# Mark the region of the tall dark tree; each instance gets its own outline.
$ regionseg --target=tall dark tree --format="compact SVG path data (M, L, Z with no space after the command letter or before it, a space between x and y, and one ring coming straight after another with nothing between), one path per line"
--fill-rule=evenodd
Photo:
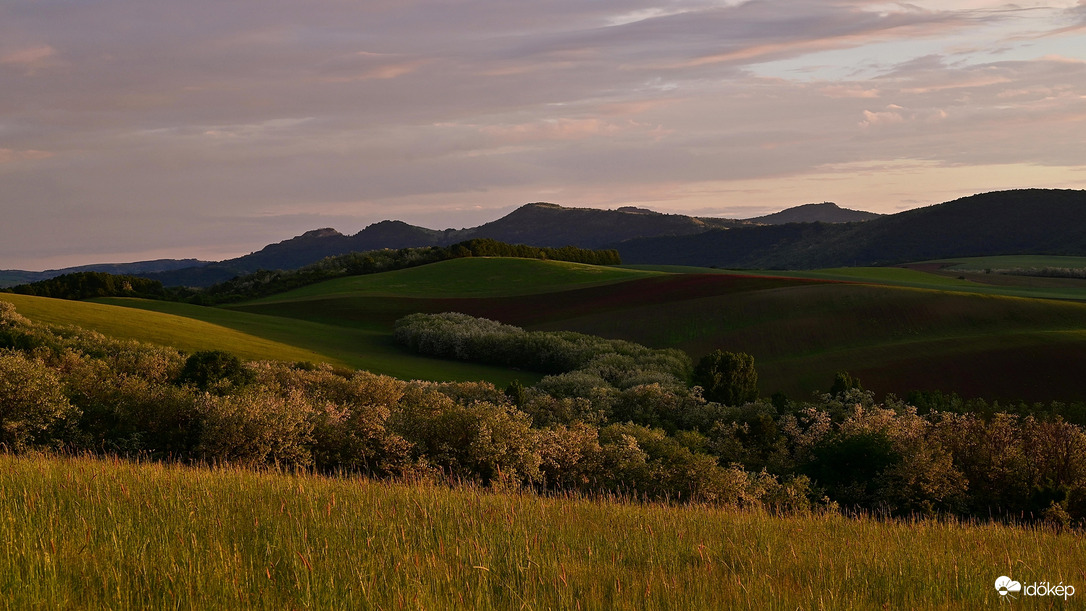
M213 391L217 394L224 394L232 388L244 385L251 380L252 374L238 357L228 352L217 350L197 352L188 357L178 379L179 384L191 384L202 390Z
M859 379L846 371L836 373L833 384L831 386L829 393L832 396L836 396L841 393L854 389L862 390L863 388Z
M739 405L757 399L757 373L755 369L753 356L745 353L735 353L722 350L717 350L701 359L694 370L693 383L702 387L706 399L728 405Z

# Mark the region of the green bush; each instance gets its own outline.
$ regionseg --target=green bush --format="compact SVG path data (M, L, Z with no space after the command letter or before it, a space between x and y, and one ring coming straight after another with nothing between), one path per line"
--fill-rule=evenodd
M537 432L531 428L531 418L511 406L482 401L464 405L431 388L417 387L407 392L393 423L393 429L414 445L420 456L448 477L489 484L513 485L537 481L539 474L540 457L537 446Z
M219 350L197 352L188 357L178 377L178 383L183 385L190 384L201 390L208 391L221 395L229 393L231 389L242 386L252 380L252 375L238 357L230 353Z
M80 412L72 406L65 395L59 376L40 361L29 359L18 353L0 352L0 442L9 448L18 450L61 440L65 435L60 431L67 423L74 423Z
M259 387L249 387L236 394L222 396L203 394L198 406L202 424L197 452L204 460L249 466L272 463L287 466L307 466L312 464L312 435L315 409L300 392L291 392L283 397Z

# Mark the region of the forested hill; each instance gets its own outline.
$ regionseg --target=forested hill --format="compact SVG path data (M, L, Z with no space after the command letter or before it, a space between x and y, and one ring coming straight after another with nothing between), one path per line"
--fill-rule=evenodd
M883 216L876 213L847 209L830 202L800 205L768 215L748 219L749 223L763 225L772 225L792 223L811 223L815 222L832 223L842 223L867 221Z
M315 229L240 257L211 263L192 260L151 262L115 265L92 265L50 272L25 272L18 270L0 270L0 286L9 286L49 278L76 271L90 271L138 275L157 280L168 286L203 287L262 270L291 270L315 263L326 257L365 251L434 246L444 247L469 239L482 238L541 247L559 247L601 248L632 238L689 235L716 229L746 226L751 224L790 222L840 222L867 218L871 213L841 209L833 204L808 204L756 219L742 220L667 214L636 207L624 207L614 210L568 207L547 203L532 203L520 207L504 217L477 227L439 230L415 226L401 221L387 220L372 224L350 236L330 228Z
M843 266L883 265L942 258L1012 254L1086 255L1086 191L1027 189L982 194L858 223L838 224L812 223L749 227L710 231L692 236L635 239L616 245L624 262L752 268L806 269Z
M597 248L635 237L694 234L717 228L744 225L746 221L694 217L661 213L629 207L612 210L565 207L544 202L525 205L497 220L474 228L435 230L410 225L401 221L384 221L371 225L349 237L329 228L320 229L271 245L251 254L209 265L148 275L168 286L207 286L261 270L292 270L314 263L326 257L389 248L393 249L451 245L470 239L491 239L501 242L543 247L562 247Z
M639 237L685 235L697 234L716 228L725 228L746 225L745 221L717 218L705 218L662 213L636 207L623 207L616 210L565 207L546 203L535 203L526 205L499 219L471 229L463 230L468 237L483 237L510 243L519 243L537 246L553 246L572 245L585 248L595 248Z

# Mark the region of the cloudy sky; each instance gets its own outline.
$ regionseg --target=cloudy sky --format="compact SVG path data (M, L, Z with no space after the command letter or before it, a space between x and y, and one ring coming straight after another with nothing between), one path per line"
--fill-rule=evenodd
M394 218L433 228L474 226L533 200L604 209L630 204L668 212L745 218L804 203L831 201L850 208L889 213L992 190L1023 187L1086 188L1086 0L1044 0L1010 4L980 0L917 0L908 4L859 0L210 0L2 0L0 9L0 268L39 269L84 263L171 257L226 259L320 226L351 233L381 219Z

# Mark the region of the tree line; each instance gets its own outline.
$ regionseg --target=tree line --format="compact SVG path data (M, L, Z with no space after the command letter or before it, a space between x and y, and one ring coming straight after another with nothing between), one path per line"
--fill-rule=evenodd
M161 282L131 275L117 275L101 272L75 272L40 281L8 288L3 292L64 299L79 300L113 296L119 296L158 299L168 298L169 294Z

